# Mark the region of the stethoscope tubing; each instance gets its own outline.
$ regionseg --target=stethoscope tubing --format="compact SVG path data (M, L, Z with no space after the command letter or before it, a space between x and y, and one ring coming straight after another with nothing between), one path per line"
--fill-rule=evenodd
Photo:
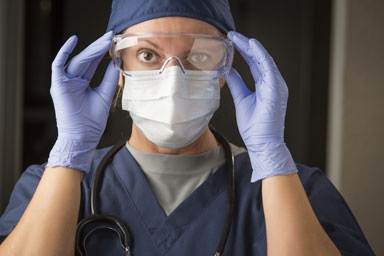
M109 152L105 155L98 166L92 182L91 195L91 216L85 218L79 222L76 232L76 256L86 256L85 244L80 242L83 236L83 232L86 226L92 223L103 222L108 222L118 226L122 234L120 237L121 244L125 250L126 255L133 255L131 250L132 246L132 239L128 229L122 220L114 216L108 215L102 215L98 210L97 194L98 194L103 173L108 163L112 161L113 157L126 143L126 138L113 146ZM226 214L225 223L222 230L221 237L215 252L214 256L221 256L224 250L225 245L229 235L233 217L235 187L234 174L234 157L229 143L226 138L216 131L212 125L210 129L218 141L220 142L224 149L225 156L227 160L227 169L228 175L227 179L228 189L228 194L226 206Z
M235 190L234 173L234 156L227 139L219 133L211 126L211 130L214 135L220 142L224 148L225 156L227 160L228 182L228 194L226 212L226 220L223 229L221 238L216 250L215 256L220 256L224 250L225 245L229 234L232 222L234 205L234 194Z

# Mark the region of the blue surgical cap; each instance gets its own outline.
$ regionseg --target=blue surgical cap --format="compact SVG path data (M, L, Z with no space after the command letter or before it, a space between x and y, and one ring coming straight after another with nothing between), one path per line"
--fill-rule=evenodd
M131 26L144 21L156 18L172 16L194 18L209 23L225 34L229 31L234 31L235 27L228 0L112 0L112 8L108 25L107 31L113 30L115 33L119 33Z

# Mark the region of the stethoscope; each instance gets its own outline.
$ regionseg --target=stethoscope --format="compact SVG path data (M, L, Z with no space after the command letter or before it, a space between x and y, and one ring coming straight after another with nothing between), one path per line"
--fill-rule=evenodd
M83 256L87 255L85 245L87 238L94 232L103 229L107 229L116 232L120 239L121 245L125 251L125 256L132 256L132 239L127 227L122 220L117 217L109 215L103 215L98 211L97 196L102 180L102 175L106 166L117 152L126 144L126 138L112 147L110 151L106 153L99 165L93 178L91 193L91 216L85 218L78 223L76 234L76 256ZM219 242L214 256L218 256L222 255L230 230L232 220L234 204L234 191L235 187L234 182L234 157L228 141L211 126L209 127L216 138L222 145L224 149L226 160L227 158L228 184L228 194L226 210L226 216L225 223L222 230L221 238ZM94 228L85 235L83 234L86 227L97 223L109 223L113 224L119 228L120 233L114 229L109 227L103 227Z

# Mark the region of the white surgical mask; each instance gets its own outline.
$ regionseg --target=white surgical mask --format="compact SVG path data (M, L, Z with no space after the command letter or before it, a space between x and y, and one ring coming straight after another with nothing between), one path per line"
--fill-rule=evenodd
M190 144L198 138L204 131L214 113L219 106L220 98L220 92L218 72L214 71L202 71L186 70L185 75L179 66L168 66L160 75L158 70L140 71L133 71L128 73L131 75L125 75L125 82L122 100L122 109L129 111L133 121L137 127L150 141L159 146L169 148L180 148Z

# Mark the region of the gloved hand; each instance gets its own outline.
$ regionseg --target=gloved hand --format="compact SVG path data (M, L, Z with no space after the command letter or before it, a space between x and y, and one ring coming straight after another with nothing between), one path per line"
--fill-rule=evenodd
M67 65L65 65L69 55L75 47L77 42L77 37L73 36L63 45L52 64L52 81L50 90L54 105L58 131L58 138L53 148L50 153L47 166L54 167L56 166L67 167L87 172L89 170L93 155L97 145L104 131L109 113L111 103L113 99L118 80L118 71L113 67L112 63L109 64L102 82L97 88L91 88L89 85L95 71L102 58L111 46L112 32L108 32L89 46L79 54L71 59Z
M229 32L228 37L235 45L236 48L248 64L254 79L256 88L255 92L251 92L246 86L237 71L233 69L225 76L226 81L230 89L235 105L238 128L241 136L247 148L250 158L253 170L251 182L276 175L288 174L297 172L297 168L284 141L284 125L288 95L288 89L285 82L272 58L258 41L254 39L249 39L237 32Z

